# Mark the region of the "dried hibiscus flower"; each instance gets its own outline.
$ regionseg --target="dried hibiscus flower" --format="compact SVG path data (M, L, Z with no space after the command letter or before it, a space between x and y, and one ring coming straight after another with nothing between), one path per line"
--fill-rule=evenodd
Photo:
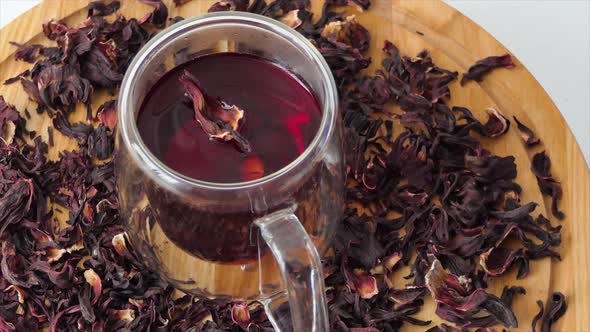
M344 21L333 21L324 26L320 36L337 42L344 43L362 51L366 51L369 47L370 41L370 35L367 29L358 23L354 15L346 17Z
M542 301L536 301L540 309L539 313L533 318L532 325L532 331L535 332L536 330L538 320L541 320L541 332L550 332L553 324L563 316L567 310L567 306L565 297L562 293L558 292L551 293L551 295L546 305L546 312L544 308Z
M344 274L347 280L349 286L351 290L357 292L362 299L370 299L379 293L378 285L376 278L370 275L366 272L359 269L355 269L352 273L344 270Z
M89 103L93 88L90 82L81 76L79 70L73 66L69 65L52 65L43 68L35 76L33 82L21 78L21 82L30 99L35 102L41 105L56 109L72 110L77 102Z
M496 137L506 133L510 127L510 121L499 111L491 107L486 109L486 112L488 116L488 121L484 124L481 127L478 131L483 135L489 137Z
M558 209L558 204L562 197L563 192L562 191L561 183L555 180L552 176L550 171L551 165L551 161L544 151L536 154L533 157L531 169L536 177L537 181L542 193L545 195L551 196L552 200L552 205L551 207L553 215L559 219L565 219L565 214Z
M43 46L38 44L27 45L29 46L19 44L15 42L9 42L11 45L16 46L18 50L15 55L15 59L25 61L30 63L34 63L38 55L43 48Z
M204 94L197 79L192 74L185 70L179 81L183 84L185 93L192 101L195 114L195 120L198 121L201 127L209 137L219 139L226 141L234 141L242 152L251 152L251 147L249 142L238 132L240 121L243 121L244 115L244 111L239 108L235 105L230 105L224 102Z
M30 74L31 73L29 69L26 70L20 73L13 77L9 78L4 81L4 85L8 85L13 83L19 81L21 77L28 77Z
M237 303L232 305L231 310L231 317L233 322L243 328L243 329L248 330L248 327L251 321L250 311L246 303Z
M208 11L210 12L221 11L247 11L248 9L248 5L249 1L247 0L223 0L214 4L210 7Z
M468 69L468 72L463 74L461 81L461 85L463 85L470 80L481 81L485 75L494 69L503 67L509 69L515 68L515 64L513 63L510 54L506 54L501 56L492 56L482 59L478 61Z
M0 138L2 138L4 144L10 144L13 140L18 131L22 131L23 127L25 126L24 121L18 112L15 107L9 104L4 100L3 96L0 96Z
M299 11L300 10L296 9L290 11L281 18L280 21L288 26L292 28L296 28L302 24L302 20L299 17Z
M519 131L521 136L527 147L531 147L536 145L540 143L540 139L536 137L535 133L529 128L522 123L514 116L513 118L517 124L517 127Z
M152 24L158 28L164 28L168 17L168 9L166 5L160 0L139 0L143 3L153 7L154 8L153 12L149 13L140 20L140 22L148 22Z
M509 307L498 298L493 295L486 293L482 288L472 289L468 280L462 279L444 270L441 264L438 260L434 260L430 269L426 277L426 285L437 305L436 313L444 319L450 321L459 323L467 327L485 327L494 325L499 322L503 324L507 327L517 327L518 325L515 315ZM490 315L488 316L480 316L478 315L481 310L487 311Z
M88 11L88 17L99 16L107 16L112 14L116 12L120 7L120 1L116 0L106 4L101 1L94 1L89 3L87 7Z
M106 102L99 107L97 111L97 119L113 133L117 122L117 108L115 100L111 100Z

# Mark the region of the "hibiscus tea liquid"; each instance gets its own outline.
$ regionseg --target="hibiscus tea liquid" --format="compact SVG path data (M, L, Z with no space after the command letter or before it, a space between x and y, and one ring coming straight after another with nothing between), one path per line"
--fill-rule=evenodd
M322 115L320 107L313 94L303 82L282 67L256 56L234 53L220 53L197 58L173 69L159 80L152 88L144 100L137 118L137 127L144 142L153 154L175 171L193 179L217 183L237 183L253 180L276 172L296 159L311 142L319 129ZM256 258L258 254L258 244L253 235L252 224L257 215L245 212L234 213L196 212L192 208L189 217L186 209L177 202L159 202L158 222L168 238L185 251L200 258L213 262L242 263ZM199 80L201 87L207 94L244 109L244 117L238 130L250 143L253 150L249 153L240 152L234 142L210 138L196 120L192 102L185 94L179 78L185 69Z

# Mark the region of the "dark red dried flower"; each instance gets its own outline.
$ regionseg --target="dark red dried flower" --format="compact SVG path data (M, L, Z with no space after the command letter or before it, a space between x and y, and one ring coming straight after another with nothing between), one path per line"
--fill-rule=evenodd
M251 322L250 311L247 304L243 303L237 303L232 305L231 310L231 318L234 323L240 326L245 330L247 330L250 323Z
M176 16L169 19L169 25L172 25L177 23L185 19L183 18L185 17L178 16Z
M482 309L487 311L493 318L487 318L494 323L500 322L507 327L517 327L518 325L516 318L510 308L498 298L492 295L487 293L482 289L470 290L469 281L458 277L445 271L438 260L434 260L430 269L426 277L426 284L434 300L438 303L437 314L443 318L450 321L461 322L469 326L478 327L487 327L480 325L482 318L476 316Z
M365 10L369 8L371 4L370 0L328 0L333 4L339 6L344 6L348 4L353 4L357 6L362 10Z
M352 15L347 17L342 21L339 20L333 21L325 25L321 33L321 36L327 39L337 42L349 45L356 49L360 50L362 52L368 50L370 42L370 34L368 30L357 22L355 16Z
M535 146L536 145L540 143L540 139L536 137L535 133L529 128L523 124L514 116L513 118L517 124L517 127L519 131L521 136L527 147Z
M299 17L299 9L295 9L290 11L283 16L280 20L283 23L292 28L296 28L300 26L302 24L302 20Z
M484 253L480 255L480 264L483 268L486 273L491 276L497 276L502 274L506 272L509 267L511 266L515 259L522 256L522 250L518 249L498 248L491 248Z
M536 177L537 181L542 193L552 198L552 205L551 207L553 215L559 219L565 219L565 214L558 209L558 204L562 197L562 193L561 183L555 180L550 173L551 161L544 151L536 154L533 157L531 169Z
M25 61L30 63L34 63L40 51L42 50L43 46L38 44L34 44L26 46L19 44L15 42L8 42L12 45L15 46L19 49L15 54L15 59Z
M247 11L248 9L248 5L249 1L247 0L221 0L223 1L219 1L211 6L208 11L210 12L225 11Z
M4 144L11 144L14 138L17 133L17 124L22 123L23 121L18 112L13 106L9 104L4 100L3 96L0 96L0 136L3 140Z
M501 56L492 56L482 59L478 61L468 69L468 72L463 74L461 81L461 85L463 85L470 80L474 80L480 82L486 74L494 69L503 67L509 69L515 68L515 64L513 63L510 54L506 54Z
M226 141L235 141L239 149L244 152L250 152L251 148L249 143L238 131L240 122L244 116L244 111L239 108L235 105L229 105L204 94L197 79L186 70L179 80L183 84L186 95L192 99L195 115L195 119L209 137L220 139Z
M89 3L87 7L88 9L88 17L99 16L107 16L112 14L116 12L120 7L120 1L116 0L106 4L101 1L94 1Z
M111 100L106 102L99 107L97 111L97 116L98 120L112 132L114 132L115 127L117 123L117 108L115 100Z
M541 318L541 332L550 332L553 324L563 316L567 310L567 306L565 297L562 293L558 292L553 292L550 296L546 304L546 312L544 311L544 307L542 301L536 301L540 309L539 313L533 318L532 325L532 331L535 332L536 331L537 321Z
M541 300L537 300L536 302L539 307L539 312L533 317L532 324L532 332L536 332L537 322L543 317L544 313L544 305L542 301Z
M486 109L486 112L488 116L488 120L478 131L483 135L489 137L496 137L506 133L510 127L510 121L499 111L491 107Z
M151 23L153 25L158 28L164 28L168 17L168 9L166 5L160 0L140 0L141 2L150 6L154 7L154 10L139 20L140 23L147 22Z
M28 77L30 74L30 70L28 69L24 71L13 77L9 78L4 81L4 85L8 85L13 83L19 81L21 77Z

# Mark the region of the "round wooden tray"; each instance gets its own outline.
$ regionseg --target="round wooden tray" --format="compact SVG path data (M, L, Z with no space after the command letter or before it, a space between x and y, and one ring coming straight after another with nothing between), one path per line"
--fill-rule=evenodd
M532 318L537 312L536 300L546 300L552 291L561 291L566 295L569 309L555 327L556 331L584 331L590 329L585 321L590 315L590 278L590 173L579 147L559 111L541 86L521 63L516 58L517 69L493 71L482 83L470 83L462 88L456 82L451 85L453 104L468 106L482 119L485 107L495 107L509 117L515 115L535 131L542 140L542 146L526 150L514 127L501 139L486 142L486 146L499 155L510 154L516 156L519 173L517 181L524 188L523 201L535 201L541 203L536 211L550 217L549 201L542 197L530 167L532 155L544 149L553 160L552 173L563 185L564 194L560 206L567 216L561 223L564 227L562 231L561 261L542 260L531 263L531 274L525 280L516 280L514 272L491 281L491 291L498 295L504 285L520 285L526 287L528 294L516 298L514 306L520 325L515 331L529 331ZM366 12L351 11L372 33L371 47L373 62L370 72L380 64L383 39L388 39L397 45L403 54L414 55L425 48L430 50L436 63L442 67L463 72L477 60L487 56L508 53L507 49L479 26L449 6L440 1L423 1L373 0L374 5ZM23 43L48 43L41 33L41 23L49 18L62 19L74 26L86 17L87 0L44 0L41 4L22 15L0 31L0 82L27 69L31 65L13 60L15 48L8 45L8 40ZM8 86L0 85L0 94L20 110L35 109L18 83ZM178 15L186 17L204 13L214 0L193 0L177 8L169 0L165 0L169 7L171 17ZM151 9L135 0L123 0L120 13L128 17L141 17ZM32 118L27 123L30 130L35 130L47 139L48 117L31 112ZM55 132L55 146L49 153L51 158L55 158L59 150L76 148L77 143ZM418 317L437 321L432 301L428 301ZM83 120L85 113L81 108L72 120ZM322 2L313 0L313 9L318 14ZM98 106L107 96L93 100ZM408 325L407 330L416 328Z

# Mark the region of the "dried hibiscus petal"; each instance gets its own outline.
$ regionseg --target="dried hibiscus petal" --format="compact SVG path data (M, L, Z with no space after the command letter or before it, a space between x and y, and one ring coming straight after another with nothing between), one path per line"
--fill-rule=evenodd
M97 111L97 117L101 123L105 126L113 133L117 122L117 108L115 100L111 100L106 102L99 107Z
M87 283L91 286L93 294L93 298L92 303L93 305L97 303L101 294L102 290L102 283L99 275L92 269L89 269L84 272L84 277Z
M480 264L483 268L486 273L491 276L497 276L501 275L507 271L512 264L516 258L522 255L522 249L495 248L491 248L484 253L480 254Z
M109 319L112 319L116 321L123 321L130 322L134 320L136 316L135 311L136 310L130 309L124 309L120 310L112 309L108 309L107 312Z
M562 191L561 183L555 180L550 173L551 161L544 151L538 153L533 156L532 164L531 168L534 175L536 176L538 184L542 193L545 195L551 196L552 200L552 205L551 207L553 215L559 219L565 219L565 214L558 209L558 204L562 197L563 192Z
M512 310L496 297L487 293L482 289L469 290L459 277L445 271L440 262L435 259L432 264L430 269L426 276L426 284L434 300L438 303L437 314L442 318L447 320L452 317L461 317L462 321L468 322L473 319L478 312L482 309L486 310L490 315L507 327L517 327L517 321Z
M176 16L169 19L169 24L170 26L184 20L185 18L180 16ZM176 62L175 63L176 65Z
M15 54L15 59L25 61L25 62L34 63L40 51L42 50L43 46L38 44L34 44L26 46L26 45L19 44L15 42L9 42L11 45L15 46L19 49Z
M362 9L365 10L369 9L370 5L371 5L371 1L369 0L353 0L351 1Z
M20 122L21 117L16 109L12 105L8 104L2 96L0 96L0 137L4 139L4 143L11 144L16 132L16 123Z
M88 17L97 16L107 16L112 14L117 11L120 7L120 1L116 0L106 4L101 1L94 1L88 4L87 9L88 7Z
M546 306L546 311L545 315L542 320L541 332L550 332L552 325L564 315L567 309L567 305L565 300L565 296L559 292L554 292L550 297Z
M209 137L220 139L226 141L235 141L239 149L244 152L250 152L251 148L250 144L238 131L239 123L244 117L244 111L239 108L235 105L230 105L215 99L204 94L197 79L186 70L179 80L183 84L186 95L192 99L196 120L201 126L201 127Z
M110 158L113 152L114 148L114 142L113 138L110 133L108 133L106 128L102 123L96 128L94 129L87 139L89 157L90 156L99 160L104 160Z
M30 75L30 70L28 69L20 73L13 77L6 79L3 84L6 85L8 85L18 81L22 78L27 77Z
M552 328L552 325L564 315L567 309L567 306L565 297L562 293L558 292L553 292L550 296L545 306L544 306L542 301L537 301L537 305L539 306L540 310L535 316L532 321L532 331L536 332L537 322L541 319L541 332L550 332Z
M544 313L544 305L542 301L538 300L536 302L539 307L539 312L533 317L532 324L532 332L536 332L537 322L543 317Z
M251 321L250 311L246 303L237 303L232 305L231 310L231 318L233 322L243 328L243 329L247 330L249 325Z
M473 172L473 173L477 179L483 182L494 182L500 180L510 180L515 178L517 174L515 160L514 156L502 157L488 155L488 156L469 156L465 156L465 162L466 168Z
M160 0L140 0L141 2L150 6L154 7L153 11L140 20L140 22L148 22L152 24L158 28L164 28L166 24L166 21L168 17L168 9L166 5Z
M501 301L511 308L512 306L513 300L515 295L520 294L526 294L526 290L522 287L518 286L505 286L502 292L501 297Z
M29 211L33 203L34 195L34 187L31 179L25 179L24 177L9 184L11 184L9 188L0 198L0 235L11 225L20 222Z
M29 86L29 81L21 79L23 86L32 100L42 105L50 107L53 109L72 109L77 102L89 103L93 88L90 82L86 79L80 76L80 71L71 65L51 65L41 69L36 79L36 85Z
M346 5L350 3L355 4L361 10L365 10L369 8L371 4L370 0L329 0L334 4L339 6L343 6Z
M491 107L486 109L486 112L488 116L488 121L480 127L478 131L485 136L494 138L504 134L509 130L510 126L510 121L499 111Z
M296 28L302 24L302 22L300 18L299 17L299 9L295 9L290 11L281 18L280 19L281 22L292 28Z
M191 0L173 0L176 7L180 6L181 5L185 2L189 1Z
M343 264L343 272L346 278L348 286L351 290L357 292L361 298L366 299L370 299L379 293L379 289L378 287L376 278L364 271L360 269L355 269L352 273L347 270Z
M501 56L492 56L482 59L478 61L468 69L468 72L463 74L461 81L461 85L463 85L470 80L481 81L485 75L494 69L503 67L510 69L515 68L515 64L513 63L510 54L506 54Z
M49 263L57 261L67 252L65 249L59 247L52 237L47 233L43 231L36 229L31 229L31 233L39 245L38 249L43 249L47 255L45 257Z
M208 11L210 12L225 11L247 11L248 7L249 0L222 0L217 2L210 7Z
M423 297L428 294L428 290L426 287L414 286L409 286L403 289L392 289L388 290L388 297L393 301L399 305L402 305L414 302L418 299Z
M52 40L56 40L59 36L63 36L69 29L64 23L53 20L55 19L50 19L50 20L42 24L42 26L43 32L48 39Z
M118 254L122 256L129 256L129 252L127 248L126 241L126 234L124 233L120 233L113 236L111 243L113 247Z
M26 278L26 280L23 272L24 258L19 255L17 255L15 245L5 240L2 244L2 249L1 270L3 278L7 280L10 284L18 286L25 288L30 288L34 284L38 282L34 279Z
M95 85L99 87L109 88L113 88L122 81L123 75L117 71L115 64L108 58L107 54L98 47L93 47L85 54L85 58L81 64L81 74L87 79Z
M333 41L350 45L354 48L364 52L369 48L370 40L370 34L368 30L358 23L354 15L346 17L343 21L336 20L325 25L321 33L322 37L329 39Z
M517 124L517 127L519 131L521 136L527 147L530 147L536 145L540 143L540 139L536 137L535 133L529 128L522 123L514 116L513 117L514 119Z
M80 123L71 124L65 115L59 113L53 120L53 125L55 129L56 129L64 135L71 138L75 139L79 145L86 145L89 136L94 132L94 128L92 126L79 122Z

